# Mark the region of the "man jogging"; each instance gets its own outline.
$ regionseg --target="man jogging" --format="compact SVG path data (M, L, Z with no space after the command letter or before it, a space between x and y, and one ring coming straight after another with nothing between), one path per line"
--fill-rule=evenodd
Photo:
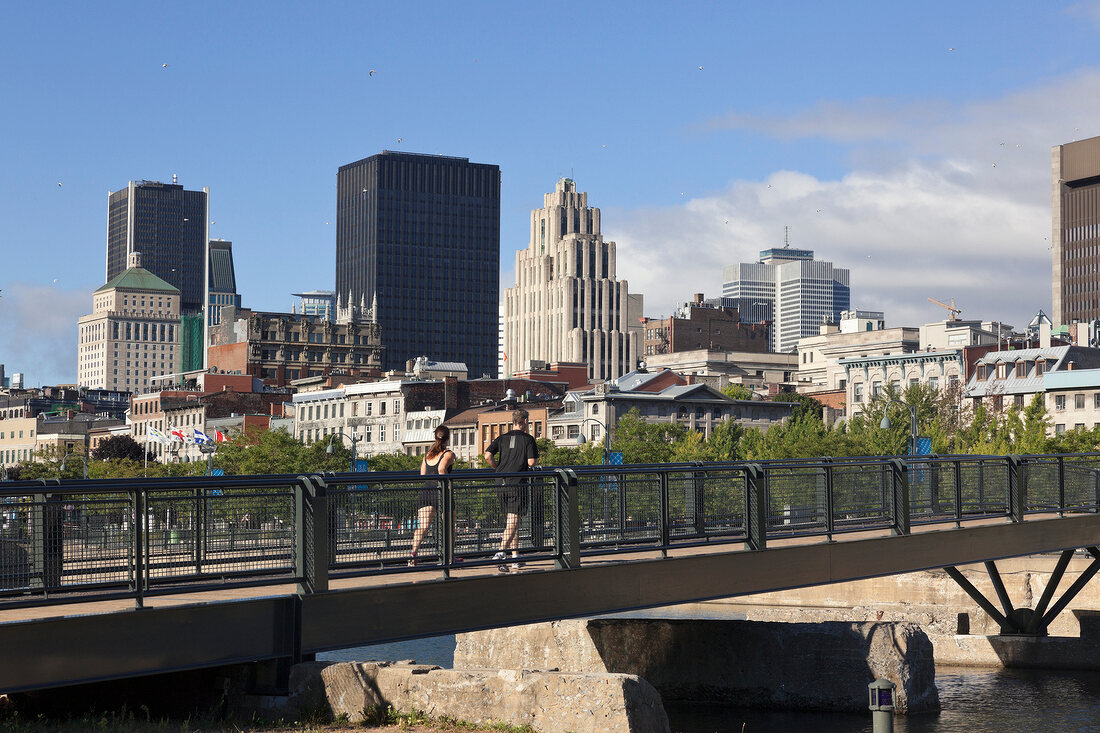
M525 409L517 408L512 413L512 429L494 440L483 454L485 459L498 473L517 473L527 471L535 466L538 460L538 451L535 440L527 432L529 414ZM519 476L500 479L499 495L502 512L507 516L500 547L493 559L502 562L497 568L502 572L509 572L509 568L505 563L509 549L514 560L518 555L518 519L528 511L528 489L525 480ZM511 571L518 571L522 563L512 562Z

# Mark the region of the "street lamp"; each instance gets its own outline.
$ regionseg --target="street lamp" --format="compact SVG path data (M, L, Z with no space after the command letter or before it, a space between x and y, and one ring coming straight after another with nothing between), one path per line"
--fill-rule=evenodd
M83 455L68 453L64 455L59 468L59 473L63 473L66 469L67 464L67 460L70 456L74 456L80 459L83 465L83 479L88 479L88 465L86 460Z
M353 431L350 436L342 431L337 431L331 435L326 448L326 454L331 455L334 453L333 441L337 436L348 437L351 441L351 465L350 470L355 473L356 467L356 447L359 440Z
M212 465L212 458L218 448L217 443L205 442L198 445L198 449L202 454L206 456L207 466L207 476L211 475Z
M889 430L891 426L890 420L887 415L890 405L897 404L906 407L910 411L911 419L911 434L909 444L909 456L916 455L918 436L917 411L916 407L905 403L896 399L889 399L884 409L884 416L880 424L880 428L884 430Z
M578 445L584 445L587 441L584 434L583 425L588 422L592 422L600 425L603 431L603 462L606 466L609 462L609 445L610 431L606 423L596 418L590 417L582 418L581 427L578 438Z

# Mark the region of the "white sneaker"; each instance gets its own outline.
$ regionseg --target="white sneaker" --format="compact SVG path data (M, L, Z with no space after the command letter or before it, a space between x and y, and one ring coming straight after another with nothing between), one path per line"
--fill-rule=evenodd
M498 551L492 558L493 561L503 561L508 557L504 551Z

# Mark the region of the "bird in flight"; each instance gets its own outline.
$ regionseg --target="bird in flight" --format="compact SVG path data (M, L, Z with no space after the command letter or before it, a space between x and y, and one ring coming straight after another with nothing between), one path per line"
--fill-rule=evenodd
M369 76L373 77L376 74L376 70L372 69L370 70L369 71Z
M953 47L951 47L947 50L950 52L956 51L955 50L955 48Z
M63 187L63 183L62 182L58 182L58 184L57 184L59 187Z
M998 166L997 165L994 161L994 163L992 163L992 167L994 168Z
M399 143L403 141L403 139L404 138L400 137L398 138L397 139L398 144Z
M162 68L168 68L169 65L167 63L163 63L165 64L162 64Z
M703 70L704 68L703 66L699 66L698 69L699 70Z

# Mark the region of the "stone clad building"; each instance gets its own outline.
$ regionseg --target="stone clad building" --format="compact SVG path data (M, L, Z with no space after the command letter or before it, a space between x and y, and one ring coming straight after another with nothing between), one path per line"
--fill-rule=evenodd
M211 330L213 344L209 350L209 367L225 372L246 374L261 379L270 386L285 387L293 380L337 374L353 378L379 376L381 364L380 328L378 324L365 318L345 318L336 323L317 315L252 311L229 306L222 309L221 323Z
M616 278L616 245L600 235L600 210L588 206L586 193L577 191L573 179L565 178L559 180L553 193L544 194L544 207L532 212L529 246L516 254L516 286L505 290L503 322L504 338L504 377L526 369L530 362L586 362L590 379L613 379L634 369L642 347L642 295L629 294L627 282Z
M178 371L180 335L180 290L141 267L142 253L134 252L129 255L129 267L93 293L93 313L78 318L78 382L79 386L140 394L155 390L155 382L151 378Z

